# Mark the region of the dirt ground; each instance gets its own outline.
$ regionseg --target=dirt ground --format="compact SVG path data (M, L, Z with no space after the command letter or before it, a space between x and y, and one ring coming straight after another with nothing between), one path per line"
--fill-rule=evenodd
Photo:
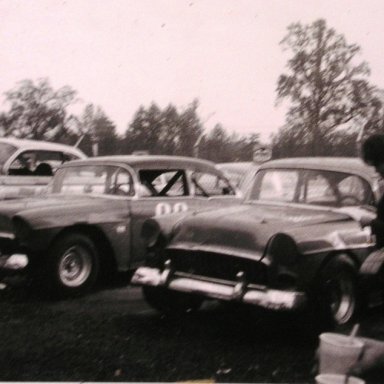
M306 326L297 316L266 314L255 316L234 308L208 304L202 310L183 319L170 319L155 312L146 305L141 296L140 289L134 287L102 291L80 298L56 302L43 300L29 293L26 288L7 288L0 290L0 333L2 345L0 352L0 381L97 381L174 382L193 380L207 380L225 382L314 383L313 359L317 344L317 334L306 331ZM380 309L367 314L361 325L361 335L373 336L384 340L384 317Z

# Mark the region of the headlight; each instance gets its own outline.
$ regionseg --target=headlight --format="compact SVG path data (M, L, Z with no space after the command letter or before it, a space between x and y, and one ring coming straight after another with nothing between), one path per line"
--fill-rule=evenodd
M294 264L298 260L299 256L299 251L296 242L289 235L282 233L275 234L270 240L267 249L267 253L271 258L272 263L279 265L289 266Z
M16 237L20 240L24 240L27 239L30 234L32 229L28 223L23 219L17 216L13 218L13 225Z

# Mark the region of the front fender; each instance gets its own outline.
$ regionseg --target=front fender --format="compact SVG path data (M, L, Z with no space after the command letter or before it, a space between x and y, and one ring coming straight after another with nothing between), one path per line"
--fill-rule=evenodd
M166 239L167 243L171 238L175 231L177 227L187 216L192 214L188 212L181 212L174 214L166 215L159 217L155 217L145 220L142 227L141 233L141 237L143 238L145 246L148 248L152 247L157 244L160 238Z
M304 255L300 256L302 257L300 265L298 268L298 277L299 285L301 289L310 289L317 286L316 285L323 269L328 265L335 262L342 263L355 270L358 271L359 266L359 262L355 255L350 254L345 252L337 252L333 251L333 252L314 254Z

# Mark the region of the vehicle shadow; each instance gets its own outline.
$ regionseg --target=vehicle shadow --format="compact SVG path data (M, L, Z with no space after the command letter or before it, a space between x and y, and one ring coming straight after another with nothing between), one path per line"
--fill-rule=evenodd
M197 380L210 379L221 382L310 382L314 362L313 358L317 343L317 334L304 332L302 324L291 314L277 314L235 306L219 305L215 303L209 303L202 310L179 317L166 316L154 312L141 315L130 314L116 319L116 325L127 338L133 332L139 341L149 346L156 345L156 351L149 348L146 354L147 362L152 361L151 376L141 376L145 370L137 373L133 380L144 381L148 380L163 381ZM177 370L165 370L167 366L177 367Z

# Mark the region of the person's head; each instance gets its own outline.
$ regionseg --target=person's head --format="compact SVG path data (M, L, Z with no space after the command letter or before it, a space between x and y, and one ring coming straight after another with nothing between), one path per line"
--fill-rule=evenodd
M26 152L21 155L20 159L25 167L32 170L35 168L36 164L36 154L32 152Z
M384 177L384 134L374 134L366 139L362 146L362 157L363 161L369 165L374 166L376 170L380 175Z

